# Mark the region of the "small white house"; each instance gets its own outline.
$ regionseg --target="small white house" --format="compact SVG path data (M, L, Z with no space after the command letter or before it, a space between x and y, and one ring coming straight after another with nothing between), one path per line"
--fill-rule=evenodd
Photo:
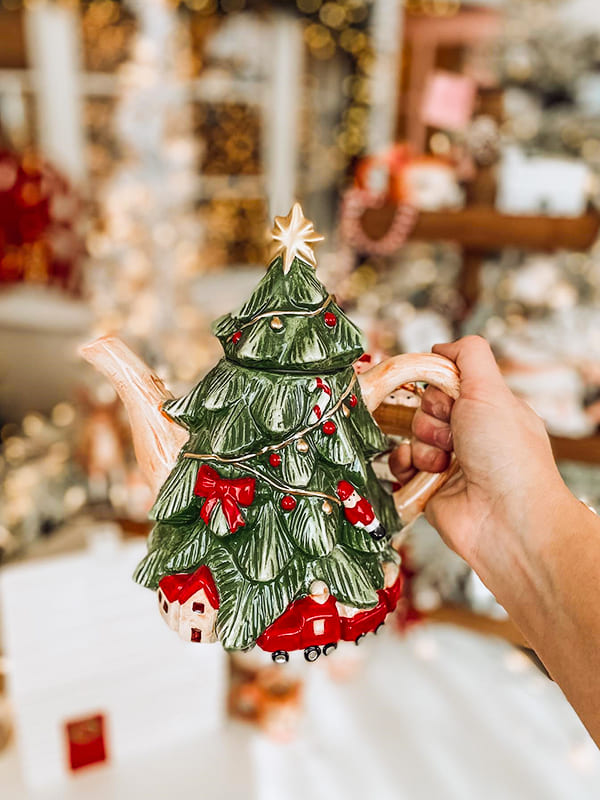
M170 627L177 632L184 641L211 643L217 640L215 629L219 600L218 592L208 566L203 566L191 574L177 574L166 576L160 581L157 596L161 615Z

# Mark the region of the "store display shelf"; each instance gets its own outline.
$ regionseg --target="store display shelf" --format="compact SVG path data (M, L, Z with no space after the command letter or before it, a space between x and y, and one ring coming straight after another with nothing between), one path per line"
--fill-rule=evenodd
M574 218L537 215L504 215L491 206L475 205L457 211L421 212L410 236L411 240L433 242L453 242L463 250L463 266L458 281L458 288L464 298L466 310L474 306L479 296L481 265L487 255L506 247L513 247L525 250L551 252L563 249L577 251L584 251L590 248L596 240L600 231L600 215L595 210ZM366 234L373 240L379 240L390 227L395 211L393 203L376 208L366 209L360 221Z
M496 636L518 647L528 647L528 643L522 633L510 619L496 619L477 613L469 608L453 605L446 605L426 613L425 618L428 622L454 625L480 634Z
M554 455L557 460L565 460L576 461L589 464L600 464L600 434L576 439L565 437L550 436ZM377 410L374 415L382 430L390 435L405 436L410 435L410 427L415 408L394 404L384 403Z
M488 206L474 206L455 211L421 212L411 236L413 240L438 241L452 241L467 249L484 252L505 247L517 247L530 250L553 251L560 249L586 250L594 243L600 231L600 216L595 210L574 218L534 215L505 215ZM389 228L395 209L391 204L375 209L367 209L362 218L362 224L366 233L374 239L381 238Z

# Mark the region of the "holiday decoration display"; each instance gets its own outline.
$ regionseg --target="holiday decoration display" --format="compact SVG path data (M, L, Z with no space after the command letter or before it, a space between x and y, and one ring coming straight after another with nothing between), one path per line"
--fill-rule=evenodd
M357 377L352 363L363 354L361 334L316 277L313 244L321 239L297 203L286 217L277 217L272 235L274 253L266 274L242 308L217 320L212 328L226 355L187 395L174 400L159 379L117 339L102 339L82 349L84 356L112 379L129 412L138 461L157 494L150 516L155 520L146 555L135 572L137 582L157 591L162 616L185 638L194 642L218 640L229 650L244 650L257 645L284 662L292 650L303 650L308 662L332 651L340 639L356 640L379 626L398 598L398 557L391 545L391 536L416 516L455 467L440 475L421 473L392 496L377 480L370 460L391 447L370 414L400 384L426 380L457 397L458 381L454 364L434 355L396 356Z
M80 266L84 253L84 246L81 224L82 201L64 177L37 154L28 150L23 155L0 149L0 285L24 282L58 286L73 293L78 293L80 288Z
M408 238L416 224L419 212L462 207L464 200L463 193L458 183L456 169L450 161L434 156L415 155L409 145L398 143L384 152L366 157L359 162L356 169L355 184L344 193L341 210L340 230L344 241L358 252L378 256L388 256L398 251ZM383 208L386 204L395 206L389 227L381 237L374 239L366 233L361 223L366 210Z
M189 304L194 282L202 269L198 259L205 235L195 207L199 191L198 169L202 153L202 139L195 135L190 87L193 60L188 30L169 1L128 0L128 12L135 16L136 31L131 42L131 57L120 66L117 75L117 101L114 117L114 137L119 157L106 182L98 190L98 212L96 224L87 237L91 257L86 278L97 334L116 330L133 340L144 355L169 364L174 381L189 380L211 361L199 332L205 324L201 314Z
M600 324L598 301L600 294L600 248L596 245L587 253L561 252L554 255L506 253L499 259L487 262L482 271L482 293L472 315L463 325L464 333L480 333L488 339L498 357L507 381L513 390L527 400L544 420L550 432L559 436L579 437L592 434L599 423L595 402L600 394L600 348L596 333Z
M570 4L564 0L511 0L506 3L504 31L495 49L494 64L498 79L504 90L504 117L501 130L503 143L520 146L528 156L576 157L593 175L587 188L596 207L600 204L600 123L598 115L598 73L600 38L596 31L573 23L569 21ZM545 191L550 195L549 206L562 201L553 186L548 184ZM560 178L554 177L554 187Z

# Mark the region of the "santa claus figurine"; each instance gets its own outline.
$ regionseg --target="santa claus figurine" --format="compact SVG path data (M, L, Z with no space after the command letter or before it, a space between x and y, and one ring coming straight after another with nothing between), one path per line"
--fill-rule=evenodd
M375 540L380 540L386 535L386 531L381 523L378 519L371 505L368 500L360 496L354 486L347 481L343 480L338 483L336 492L344 507L344 514L349 523L355 527L363 529Z

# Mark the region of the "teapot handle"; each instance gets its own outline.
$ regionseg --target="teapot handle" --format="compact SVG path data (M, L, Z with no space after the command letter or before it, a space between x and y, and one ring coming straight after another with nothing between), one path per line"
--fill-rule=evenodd
M454 399L458 398L460 391L459 373L455 363L442 356L433 354L406 354L391 357L358 376L364 400L371 414L395 390L405 384L413 382L425 382L438 388ZM459 468L453 453L451 463L445 471L438 473L419 472L406 484L395 492L393 496L397 512L403 524L408 525L420 515L431 498Z

